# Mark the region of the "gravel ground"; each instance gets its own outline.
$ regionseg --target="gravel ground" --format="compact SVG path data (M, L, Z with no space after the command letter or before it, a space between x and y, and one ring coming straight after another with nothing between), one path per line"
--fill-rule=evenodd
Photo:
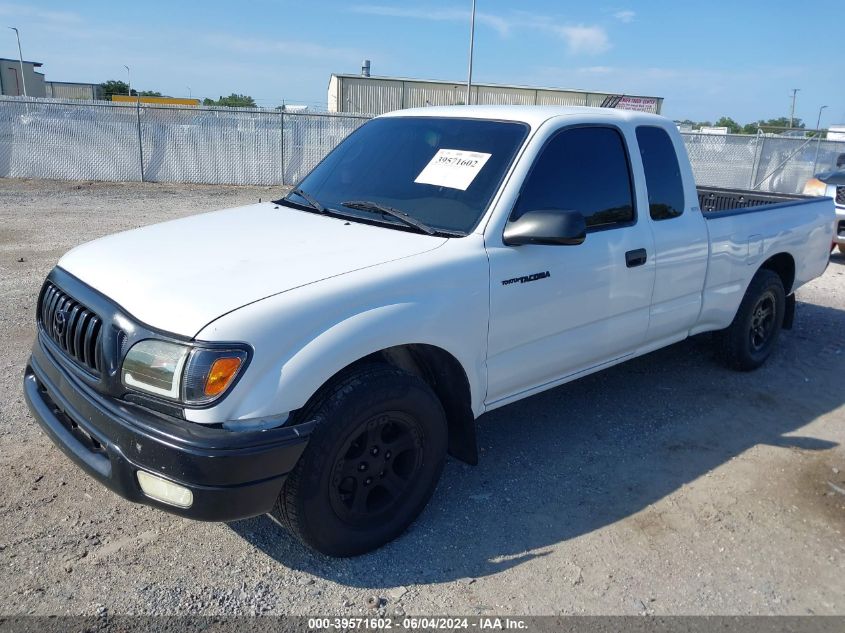
M700 337L493 412L480 419L481 463L472 468L450 459L432 503L404 537L372 554L349 560L330 560L306 551L266 517L226 524L196 523L124 501L82 474L40 431L27 412L19 382L34 333L33 306L41 281L63 252L94 237L171 218L272 197L279 192L263 188L0 180L0 349L5 349L0 387L9 395L0 404L0 614L257 614L368 614L373 603L386 614L845 614L845 387L845 259L836 256L824 276L798 291L798 322L763 369L749 374L730 372L713 361L709 337Z

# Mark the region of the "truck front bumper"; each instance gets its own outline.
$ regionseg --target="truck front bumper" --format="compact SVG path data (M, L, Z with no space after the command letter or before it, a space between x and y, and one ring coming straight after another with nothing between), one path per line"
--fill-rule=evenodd
M210 521L229 521L266 513L273 507L287 474L292 470L306 446L311 423L262 431L235 432L160 415L115 399L102 396L81 383L57 361L38 336L24 376L24 393L31 412L47 434L60 449L87 473L124 498L194 519ZM193 499L189 507L178 507L149 497L142 490L138 480L138 471L145 471L190 490Z

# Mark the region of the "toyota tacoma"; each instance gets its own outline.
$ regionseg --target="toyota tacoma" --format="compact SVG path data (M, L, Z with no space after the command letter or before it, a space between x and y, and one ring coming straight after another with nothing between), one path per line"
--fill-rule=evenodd
M781 331L793 322L795 290L825 271L833 235L834 203L828 198L696 187L681 136L671 121L651 114L581 107L457 106L404 110L377 117L347 137L291 191L277 200L175 220L98 239L66 253L47 277L36 303L37 335L24 377L25 398L44 431L83 470L123 497L193 519L227 521L269 512L310 548L336 557L365 553L397 537L420 513L437 485L447 455L476 463L475 420L486 412L704 332L715 332L721 357L736 370L753 370L769 357Z

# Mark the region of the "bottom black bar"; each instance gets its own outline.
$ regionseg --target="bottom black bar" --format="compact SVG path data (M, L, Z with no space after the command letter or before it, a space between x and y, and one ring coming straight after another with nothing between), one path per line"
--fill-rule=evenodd
M313 631L499 631L597 633L842 633L845 629L845 616L533 616L493 615L454 616L380 616L375 613L371 615L343 616L119 616L0 616L0 633L64 633L70 631L160 632L221 633L248 631L274 632Z

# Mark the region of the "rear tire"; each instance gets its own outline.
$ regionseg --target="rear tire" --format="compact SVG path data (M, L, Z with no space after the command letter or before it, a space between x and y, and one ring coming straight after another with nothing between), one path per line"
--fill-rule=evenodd
M718 333L718 338L721 358L729 367L743 371L751 371L762 365L770 355L779 335L783 322L785 307L785 291L780 277L771 270L761 269L753 277L733 321L729 327Z
M318 420L307 448L286 481L273 513L285 527L306 545L323 554L339 557L359 555L377 548L399 536L424 508L435 489L443 468L447 449L447 422L441 403L429 386L417 377L387 365L375 364L362 366L345 373L319 392L307 407L308 419Z

